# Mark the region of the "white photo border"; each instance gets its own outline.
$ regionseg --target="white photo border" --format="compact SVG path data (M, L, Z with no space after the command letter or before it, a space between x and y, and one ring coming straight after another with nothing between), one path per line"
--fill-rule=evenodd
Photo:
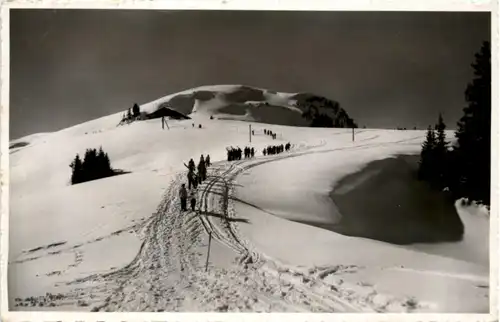
M0 164L1 196L0 247L0 305L2 321L154 321L323 321L331 320L344 321L498 321L498 311L499 301L498 294L499 280L498 259L500 255L498 244L499 215L498 208L498 199L500 188L498 166L500 162L498 152L499 143L498 82L499 63L498 0L370 0L341 0L333 1L315 0L311 1L281 0L221 0L217 1L207 0L106 0L102 1L88 0L44 0L38 1L12 0L2 2L1 15L1 41L0 68L1 76L0 145L1 151ZM9 207L9 113L10 47L9 43L10 27L9 10L22 8L29 9L102 9L195 10L245 10L304 11L464 11L491 12L492 84L492 169L490 223L490 314L376 314L362 313L358 314L282 313L257 314L247 313L99 313L77 312L18 312L8 311L7 283Z

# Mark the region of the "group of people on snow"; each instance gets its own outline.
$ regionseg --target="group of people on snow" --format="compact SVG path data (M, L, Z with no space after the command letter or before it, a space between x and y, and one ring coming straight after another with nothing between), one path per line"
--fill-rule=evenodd
M188 187L186 190L186 184L182 184L180 191L181 207L181 211L187 211L187 199L190 198L190 205L193 212L196 205L196 192L197 186L206 180L207 168L211 166L210 157L208 154L205 158L202 154L197 166L192 158L189 160L188 165L185 165L188 169L187 177L188 181ZM227 152L227 161L241 160L243 154L245 158L254 158L256 150L252 147L245 147L243 151L241 148L228 147L230 148L226 148ZM268 146L262 150L264 156L278 154L291 149L291 143L284 144L279 145ZM271 136L273 140L276 139L276 134L269 130L264 129L264 134ZM252 129L252 135L254 135L254 131ZM188 189L190 192L188 195ZM199 127L201 128L201 123Z
M253 147L252 148L246 147L244 149L244 154L245 158L253 158L255 154L255 151Z
M287 145L280 144L282 145L270 146L269 146L263 149L263 154L264 156L269 155L273 155L281 153L285 151L289 151L291 147L291 144L289 143L285 144Z
M267 135L271 136L274 141L276 138L276 133L273 133L272 131L265 129L264 130L264 134Z
M207 169L211 164L209 155L207 155L205 159L203 155L201 155L198 165L196 166L194 161L195 160L191 159L186 166L188 169L187 177L188 181L188 188L190 191L189 198L190 196L190 203L192 211L196 210L195 209L196 203L196 190L198 185L202 183L206 179ZM187 206L188 192L185 184L182 184L180 191L181 207L181 211L187 211Z
M243 155L245 159L249 158L253 158L255 155L255 149L252 147L245 147L242 151L240 147L236 148L230 147L231 148L226 148L227 152L227 161L230 161L241 160Z
M227 152L227 161L230 161L241 160L242 154L243 151L239 147L237 148L229 147L231 148L226 148Z

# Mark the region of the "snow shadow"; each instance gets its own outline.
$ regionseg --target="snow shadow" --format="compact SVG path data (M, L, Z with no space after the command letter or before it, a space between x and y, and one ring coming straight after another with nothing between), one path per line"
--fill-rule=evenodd
M250 223L250 221L248 219L244 218L230 217L220 214L212 212L203 212L201 213L205 216L209 216L216 217L218 218L227 220L229 222L235 222Z
M453 199L447 193L430 188L428 184L417 179L416 174L418 167L419 156L411 155L401 155L396 157L372 162L359 172L344 177L329 195L342 215L340 221L334 224L321 224L310 222L300 222L337 232L344 235L362 237L402 245L417 243L433 243L461 241L464 231L464 226L455 208Z
M29 145L29 142L17 142L19 143L15 143L9 146L9 149L13 149L27 146Z
M105 175L98 178L90 179L77 183L73 184L75 185L84 184L82 183L90 182L98 180L100 180L116 176L121 175L129 174L133 172L129 171L127 171L119 169L113 169L111 174Z

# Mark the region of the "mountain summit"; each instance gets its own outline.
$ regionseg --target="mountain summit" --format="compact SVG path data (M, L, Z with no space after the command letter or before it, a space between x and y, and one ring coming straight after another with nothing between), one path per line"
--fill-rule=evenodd
M307 93L289 93L277 92L259 88L242 85L215 85L198 87L166 96L141 106L142 119L156 118L164 116L177 119L182 119L199 116L213 117L217 119L236 120L294 126L331 127L357 127L353 119L351 119L345 110L341 108L338 102L327 98Z

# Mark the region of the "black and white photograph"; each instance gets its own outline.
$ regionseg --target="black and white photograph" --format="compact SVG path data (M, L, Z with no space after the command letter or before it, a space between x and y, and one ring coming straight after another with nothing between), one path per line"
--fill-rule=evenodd
M495 309L490 306L492 293L490 219L498 193L492 175L492 48L492 11L373 11L108 9L62 8L9 8L8 13L8 130L1 128L9 147L1 147L8 156L8 181L8 209L2 208L8 217L8 255L5 260L8 312L90 312L371 313L404 313L493 314Z

